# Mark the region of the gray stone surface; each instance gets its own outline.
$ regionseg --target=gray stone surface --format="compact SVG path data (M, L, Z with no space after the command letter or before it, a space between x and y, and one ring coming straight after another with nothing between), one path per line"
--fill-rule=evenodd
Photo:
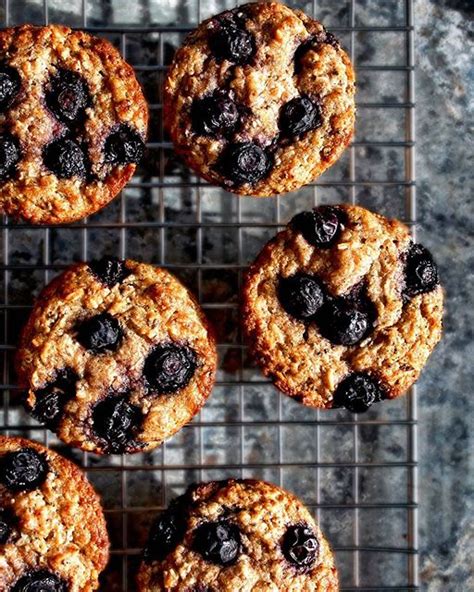
M241 347L236 306L241 271L275 230L265 225L287 220L296 212L317 202L357 201L384 214L406 219L406 190L399 182L408 179L403 147L366 145L374 141L405 140L407 110L363 107L362 103L405 102L405 71L375 72L362 67L382 64L405 65L407 35L402 31L378 32L338 32L346 47L352 47L358 71L358 117L355 162L352 178L349 150L322 179L323 187L307 187L288 197L271 200L240 200L219 189L195 184L197 180L174 156L170 148L151 149L135 180L186 184L186 188L127 188L119 199L91 219L86 230L80 226L48 230L13 225L1 230L0 255L11 271L0 274L1 304L16 305L0 315L6 345L13 345L34 296L53 275L73 260L115 253L169 266L197 293L218 330L221 359L218 386L197 421L153 453L125 458L84 456L61 446L62 452L91 468L89 475L102 495L115 551L104 582L105 591L133 590L133 575L150 519L190 482L239 474L273 480L296 492L314 510L336 549L343 586L376 589L391 585L401 592L407 588L409 559L405 553L363 552L353 556L351 546L406 549L410 546L408 514L403 505L410 501L410 469L404 466L410 455L410 430L402 422L410 418L409 397L370 410L355 432L352 416L342 411L318 414L279 396L249 363ZM419 519L420 585L429 592L474 590L471 561L474 554L472 524L473 474L472 430L473 286L472 138L473 32L471 2L415 0L416 44L418 239L431 248L440 266L447 297L445 337L430 360L418 386ZM88 26L116 25L191 24L233 3L214 0L198 3L191 0L103 0L86 0ZM315 13L331 28L406 25L404 0L355 0L353 15L350 0L317 0ZM127 57L134 64L167 63L183 35L170 31L160 40L156 33L127 35ZM22 411L15 389L4 389L0 424L25 435L59 446L53 435L42 429ZM82 26L82 0L49 0L49 21ZM37 0L10 0L10 23L44 23L44 2ZM160 75L139 73L150 103L160 103ZM14 384L10 349L2 355L4 383ZM161 142L160 109L153 110L150 140ZM353 462L356 452L361 463L398 463L402 466L352 468L343 464ZM196 229L195 223L240 222L252 226ZM142 227L142 222L181 224L167 229ZM291 4L310 12L314 2L294 0ZM354 503L391 505L354 511ZM395 420L391 425L369 424L371 420ZM119 46L121 37L114 32L108 37ZM133 225L122 231L120 225L124 219ZM390 181L393 185L367 184L374 181ZM354 189L344 183L357 180ZM124 503L128 513L119 512Z

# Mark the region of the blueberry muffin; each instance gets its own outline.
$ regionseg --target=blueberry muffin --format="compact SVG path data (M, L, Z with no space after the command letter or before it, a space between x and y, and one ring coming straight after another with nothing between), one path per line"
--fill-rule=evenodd
M146 102L132 69L108 41L58 25L43 27L25 25L0 31L0 207L5 213L36 223L63 223L75 221L95 212L112 200L131 177L143 153L148 117Z
M176 150L190 167L210 182L242 195L268 196L292 191L315 179L337 160L351 139L354 125L354 74L349 58L334 36L326 31L322 24L279 3L271 2L244 5L204 21L186 40L175 56L164 85L164 119Z
M0 590L7 592L88 592L98 589L98 577L107 564L109 544L105 521L98 496L82 473L75 464L39 444L25 439L0 436Z
M331 549L310 513L295 496L274 485L262 481L229 479L229 480L191 486L184 495L174 500L168 509L161 514L152 527L137 578L139 592L237 592L290 590L294 592L337 592L338 578Z
M50 427L65 443L101 454L142 451L156 447L190 421L207 399L213 385L216 366L216 353L213 335L200 308L188 291L176 278L165 270L130 260L104 259L99 261L74 265L50 283L41 294L23 331L17 355L17 366L20 385L27 389L26 405L36 419Z
M443 304L443 294L439 282L437 268L430 253L422 245L412 242L408 229L401 222L387 219L360 207L341 205L336 207L324 206L296 215L286 228L267 244L249 270L243 291L243 326L255 359L280 390L308 406L321 408L344 407L354 412L366 411L372 403L401 395L416 381L429 355L441 337Z

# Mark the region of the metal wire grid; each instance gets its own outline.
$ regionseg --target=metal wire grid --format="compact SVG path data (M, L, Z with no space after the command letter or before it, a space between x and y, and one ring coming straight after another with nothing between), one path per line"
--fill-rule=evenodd
M0 306L3 328L2 361L3 433L25 435L58 447L81 464L102 495L112 539L112 558L103 590L133 590L133 576L150 519L192 481L233 475L263 477L294 490L315 513L334 544L341 573L343 590L418 590L417 485L417 404L415 388L406 398L381 407L363 416L350 416L342 411L323 413L306 410L280 396L249 364L241 337L220 337L221 364L215 394L197 420L153 454L103 459L62 448L53 435L30 420L18 405L11 361L18 327L30 310L33 295L69 262L57 257L60 233L74 237L79 248L65 258L87 259L101 249L125 257L147 258L173 270L195 289L204 308L221 326L237 323L235 298L212 299L212 289L220 288L219 277L229 274L231 287L240 288L242 272L257 249L301 207L326 200L358 202L367 190L379 192L381 210L403 218L416 231L414 61L413 0L402 0L404 23L365 26L357 23L357 0L348 0L348 26L329 28L342 35L359 75L405 76L402 100L358 101L359 113L381 109L388 120L397 109L403 112L404 135L395 139L356 139L348 151L344 175L338 170L294 196L269 200L270 206L234 197L209 187L173 161L171 148L158 121L159 137L150 139L149 150L157 152L153 174L141 170L114 204L95 217L73 225L37 228L2 217L3 298ZM92 5L101 4L103 17L112 24L114 3L81 0L79 26L113 39L141 77L153 77L160 84L167 62L168 37L175 42L193 26L189 25L120 26L97 24L87 18ZM356 46L359 35L393 33L403 37L405 64L358 64ZM363 149L368 164L382 150L403 151L403 178L361 178L357 151ZM392 430L405 434L402 459L377 458L377 451ZM214 261L206 252L216 232L220 238L224 251L230 235L237 252L235 260ZM157 237L157 252L130 253L135 244L130 235L136 233ZM152 38L155 57L146 63L134 62L134 55ZM195 261L170 258L190 239L193 245ZM403 213L386 201L392 187L403 192ZM300 435L312 434L306 445L314 452L291 455ZM382 498L368 473L379 470L388 488ZM332 452L342 434L349 443L350 459ZM4 25L12 24L13 1L5 0ZM403 525L392 541L388 536L395 515ZM44 24L53 16L47 0L40 7ZM340 479L341 499L331 498L332 483ZM398 500L386 492L401 482L403 494ZM160 113L161 106L158 100L149 97L152 115ZM129 204L136 200L139 214L131 218ZM369 534L371 522L380 535L375 543ZM361 1L369 10L378 11L380 4ZM197 1L197 21L203 16L201 4ZM169 205L170 199L179 202L177 213ZM313 13L318 16L319 3L312 2ZM172 237L185 240L177 249ZM143 203L147 207L145 216L139 216ZM217 206L218 216L209 207L209 202ZM54 21L59 22L62 15L55 10ZM182 207L195 218L182 216Z

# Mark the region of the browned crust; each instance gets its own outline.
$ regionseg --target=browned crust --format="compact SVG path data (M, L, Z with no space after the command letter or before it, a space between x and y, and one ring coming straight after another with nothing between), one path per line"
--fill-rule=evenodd
M183 511L188 511L188 529L183 540L163 561L142 562L137 575L138 592L187 592L201 587L224 592L237 592L251 590L272 590L283 589L295 592L335 592L339 590L338 576L331 548L313 517L296 496L271 483L252 479L229 479L221 481L212 481L191 486L180 499L184 505ZM208 563L192 550L193 529L204 521L220 519L226 509L238 525L245 539L243 555L234 566L222 567ZM299 573L291 568L281 554L280 546L281 538L287 526L307 522L314 530L321 546L317 564L306 573ZM238 513L231 514L235 507Z
M0 589L7 589L28 570L41 568L51 570L66 581L70 592L89 592L99 588L98 577L107 564L109 556L109 539L99 497L83 473L75 464L40 444L23 438L0 436L0 455L26 447L34 449L46 456L51 469L45 483L36 490L12 494L0 485L0 506L10 507L19 520L20 537L2 546L2 559L0 563Z
M148 107L132 67L124 61L119 52L109 41L59 25L40 27L24 25L0 31L0 56L19 71L22 81L20 95L5 115L4 127L19 138L23 154L16 175L0 188L0 208L7 214L38 224L56 224L73 222L94 213L109 203L134 174L136 164L113 167L104 164L101 150L107 134L118 123L128 123L145 138L148 124ZM41 154L43 147L66 129L45 106L43 87L51 72L58 64L82 74L89 84L93 103L84 126L83 136L87 141L89 157L98 180L87 182L77 178L59 179L44 167Z
M324 30L319 22L276 2L241 5L252 18L256 36L262 36L271 56L267 60L257 52L258 65L280 78L280 87L275 83L275 92L268 90L265 85L259 86L252 77L258 66L235 66L225 61L220 66L212 57L208 57L207 32L215 26L215 17L208 19L189 35L184 44L176 53L164 84L164 121L173 141L175 150L192 169L209 182L220 185L237 194L264 197L292 191L314 180L338 159L351 140L354 128L355 114L354 96L355 88L355 75L349 58L343 49L325 44L310 53L318 57L308 63L302 76L289 76L286 72L292 68L293 53L299 43ZM270 143L278 133L276 126L280 105L300 92L320 95L325 121L323 127L306 134L286 147L277 149L275 156L276 164L269 176L253 185L229 186L224 179L213 167L222 149L222 140L197 135L192 132L189 111L193 97L201 97L227 84L227 73L232 67L235 78L231 86L238 100L248 107L261 103L275 107L271 118L264 109L260 117L251 117L237 137L238 142L264 137L264 143Z
M247 271L241 295L241 320L243 332L248 344L250 355L278 389L307 406L327 409L333 407L333 394L338 383L352 371L369 372L383 383L388 399L403 395L418 378L429 356L442 336L443 291L440 285L432 292L416 296L403 306L401 291L401 255L406 249L410 240L409 229L402 224L356 206L341 205L357 230L346 230L339 240L345 245L342 251L335 245L332 249L322 250L313 247L289 226L268 242ZM383 316L382 326L376 329L366 342L353 347L335 346L321 336L316 327L312 327L309 341L297 335L304 334L304 325L284 312L279 303L271 319L272 326L267 325L268 317L262 318L260 305L267 298L276 299L276 282L280 274L287 276L298 271L318 274L334 294L344 294L362 278L372 277L371 298ZM383 264L379 269L379 253L393 242L395 246L385 249ZM363 232L373 232L372 242ZM314 376L308 370L314 362ZM286 338L277 337L281 331ZM354 250L350 249L354 240Z
M137 437L135 448L129 448L128 453L152 449L174 434L193 418L201 408L210 394L214 383L217 365L217 356L214 332L198 303L186 288L169 271L127 259L126 266L132 273L122 284L109 289L93 276L86 263L74 264L48 285L40 295L22 332L16 358L16 365L19 383L28 390L27 407L31 409L35 401L35 392L51 380L57 370L67 366L73 369L80 378L77 388L80 395L67 404L65 413L56 434L68 444L101 454L105 451L91 436L91 408L109 392L129 392L132 403L140 407L144 416L142 431ZM187 342L198 354L198 367L189 384L175 394L147 397L142 378L144 360L154 344L169 340ZM84 351L72 336L76 321L93 312L111 311L119 319L125 331L124 341L119 351L109 355L95 356Z

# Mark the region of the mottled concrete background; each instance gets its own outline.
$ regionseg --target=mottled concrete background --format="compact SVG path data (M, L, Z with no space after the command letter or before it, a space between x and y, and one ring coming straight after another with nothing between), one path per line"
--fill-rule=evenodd
M409 460L409 397L371 409L354 429L354 418L343 410L317 414L279 396L242 354L236 305L241 265L245 267L275 230L264 223L286 222L294 213L318 201L331 203L353 200L388 215L406 218L406 165L403 147L368 145L372 141L405 140L407 110L400 108L379 109L362 104L407 102L404 70L384 72L363 69L366 65L406 64L406 32L357 31L352 38L347 30L338 33L345 47L352 48L358 70L358 116L353 177L348 152L321 179L323 187L308 187L280 200L241 200L207 185L196 186L196 179L175 157L161 135L160 76L147 70L138 72L150 104L154 104L150 129L151 146L135 180L153 183L151 189L130 185L116 201L89 220L89 227L76 226L47 230L13 225L1 231L0 257L8 269L0 274L1 330L8 347L13 345L35 295L52 276L74 260L108 254L120 254L168 266L196 292L218 330L221 356L218 385L199 419L154 453L124 458L85 457L61 446L61 451L89 467L89 476L102 496L115 552L104 581L104 591L133 590L133 575L151 518L190 482L235 474L267 478L293 490L315 511L335 548L344 588L407 590L409 558L408 514L410 469L402 465ZM472 506L473 494L473 335L474 317L472 176L473 166L473 1L415 0L416 54L418 239L431 248L439 264L447 295L446 331L418 385L420 587L429 592L474 591ZM86 0L88 26L191 24L234 3L220 0L197 2L192 0ZM317 14L329 28L406 25L405 0L354 0L352 14L350 0L293 0L292 5ZM126 51L131 64L168 63L182 35L168 34L127 35ZM3 389L0 426L59 447L59 443L22 411L15 389ZM9 24L45 22L44 0L10 0ZM49 20L82 27L83 0L48 0ZM6 348L1 358L5 385L15 384L11 363L13 350ZM210 227L213 223L241 221L243 229ZM388 467L350 467L356 457L361 464L399 463ZM357 544L370 550L359 553L358 562L351 549ZM184 182L188 186L159 188L160 183ZM5 0L0 1L0 20L5 25ZM112 33L109 38L120 47L120 36ZM388 426L371 420L396 420ZM159 228L163 221L181 226ZM121 558L124 548L131 550L128 559ZM195 222L208 224L198 232ZM392 547L403 552L383 552ZM132 226L122 228L125 218Z

